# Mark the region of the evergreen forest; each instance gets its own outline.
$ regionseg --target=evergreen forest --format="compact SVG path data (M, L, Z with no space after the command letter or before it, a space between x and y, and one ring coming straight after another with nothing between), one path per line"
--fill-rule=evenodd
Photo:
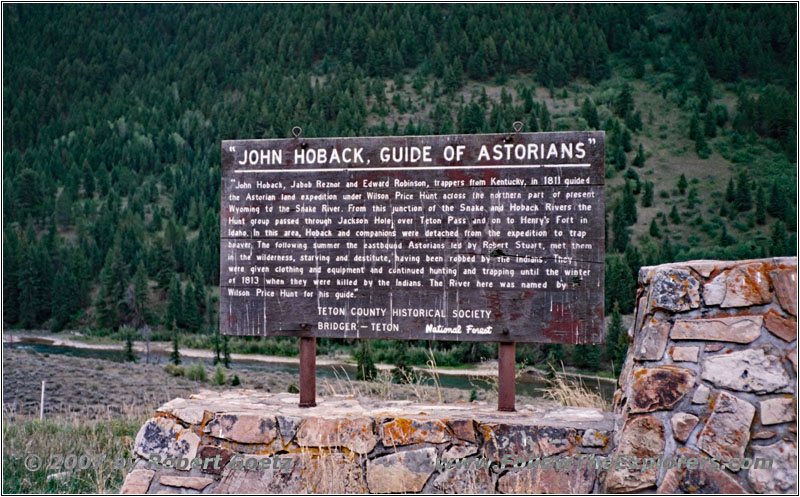
M538 364L562 361L581 370L611 371L619 366L627 346L622 317L633 311L637 274L640 266L692 259L736 259L797 255L797 6L792 4L656 4L372 5L3 4L3 327L82 331L86 334L120 340L147 327L153 339L169 340L178 333L183 344L209 348L217 341L219 279L220 143L226 139L289 137L293 126L301 126L306 137L404 135L509 132L514 121L523 121L524 131L603 130L606 134L606 314L610 329L605 346L519 345L518 360ZM373 342L374 361L425 365L428 345L434 348L438 365L455 366L493 356L492 344ZM298 353L295 338L232 338L231 351L291 355ZM365 353L357 343L320 339L320 353L341 349Z

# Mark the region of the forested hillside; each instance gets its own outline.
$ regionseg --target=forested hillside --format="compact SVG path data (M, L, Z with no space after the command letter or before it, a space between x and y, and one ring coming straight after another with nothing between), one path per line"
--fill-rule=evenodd
M607 133L607 311L632 312L636 273L640 265L697 258L741 258L796 254L796 5L96 5L3 5L3 323L11 327L84 328L99 333L146 324L163 335L173 329L205 337L215 327L218 286L220 143L223 139L288 137L293 126L302 126L304 136L334 136L508 132L516 119L525 122L525 131L599 129ZM602 360L599 348L577 348L571 358L578 367L595 367L620 355L615 348L620 326L614 326ZM480 356L477 346L440 344L455 363ZM530 347L531 358L561 355L560 347Z

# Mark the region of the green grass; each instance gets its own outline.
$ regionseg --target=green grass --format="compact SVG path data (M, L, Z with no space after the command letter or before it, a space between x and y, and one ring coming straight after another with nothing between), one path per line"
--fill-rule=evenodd
M139 428L146 419L142 417L118 418L107 420L96 420L46 419L42 421L36 419L5 416L2 427L3 447L3 493L117 493L129 468L114 468L114 461L119 455L130 460L133 454L133 440ZM88 455L95 461L86 469L65 470L63 461L60 468L47 469L47 461L57 461L56 454L64 457L69 454ZM39 457L43 467L34 471L27 470L23 461L26 455ZM66 472L59 477L47 479L49 475Z

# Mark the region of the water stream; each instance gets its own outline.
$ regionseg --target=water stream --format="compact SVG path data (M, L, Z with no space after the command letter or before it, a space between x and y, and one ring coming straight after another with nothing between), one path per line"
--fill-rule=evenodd
M94 358L119 362L123 362L123 352L119 350L87 349L42 343L34 339L19 338L14 344L15 348L56 355L61 354L79 357ZM292 363L278 363L250 360L236 360L231 363L232 370L240 370L274 372L284 372L299 375L299 365ZM447 370L439 370L439 382L442 387L465 389L488 389L491 385L488 380L460 374L448 374ZM524 374L516 381L516 394L532 397L542 397L546 384L538 375ZM356 369L354 365L342 364L340 365L317 365L317 377L322 378L344 378L343 370L350 378L355 378ZM584 384L589 389L600 393L605 400L610 401L614 392L614 385L608 381L584 379ZM167 364L170 355L162 351L152 351L150 361L159 364ZM211 367L212 359L192 358L188 361L202 361Z

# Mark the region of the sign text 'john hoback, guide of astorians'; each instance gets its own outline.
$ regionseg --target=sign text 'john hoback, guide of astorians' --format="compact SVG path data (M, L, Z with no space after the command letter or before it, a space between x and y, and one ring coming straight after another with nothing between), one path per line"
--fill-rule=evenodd
M603 341L604 264L604 134L596 132L568 132L400 137L293 139L224 141L222 145L221 267L221 332L236 335L573 343L599 343Z

